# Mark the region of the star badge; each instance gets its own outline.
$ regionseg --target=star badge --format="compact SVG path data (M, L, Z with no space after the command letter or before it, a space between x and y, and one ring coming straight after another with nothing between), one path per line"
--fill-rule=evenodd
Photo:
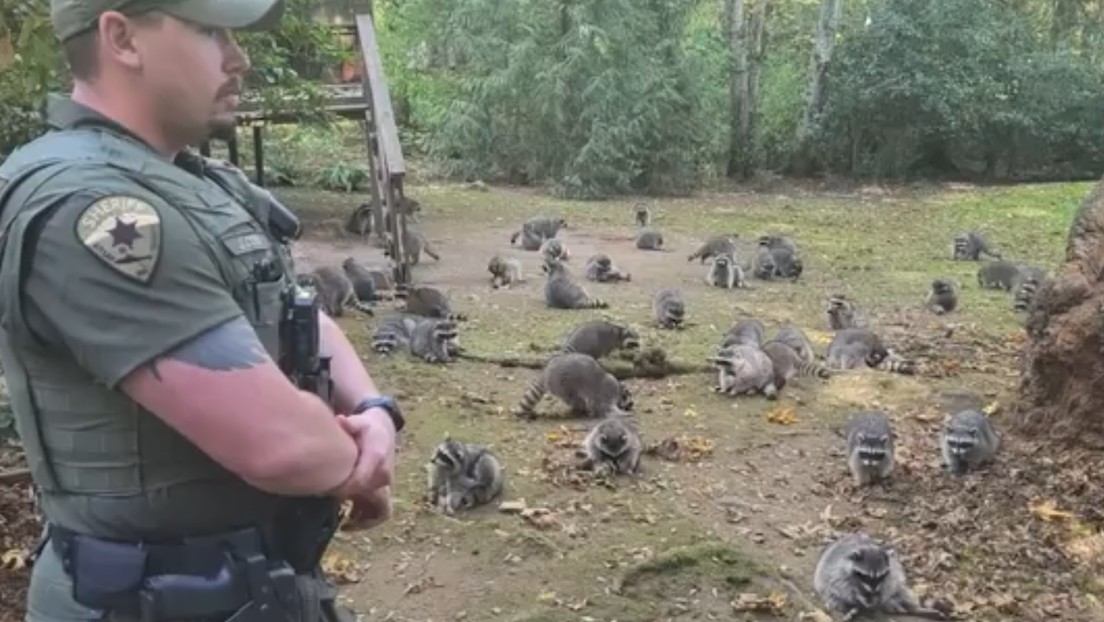
M80 215L76 224L76 232L83 245L109 266L126 276L142 283L149 283L159 258L161 247L160 216L151 204L137 197L116 195L102 198L89 205Z

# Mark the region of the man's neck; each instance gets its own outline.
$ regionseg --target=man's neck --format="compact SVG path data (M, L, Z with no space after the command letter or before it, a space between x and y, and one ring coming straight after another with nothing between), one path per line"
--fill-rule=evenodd
M148 115L140 114L140 109L131 102L114 98L104 97L99 91L84 83L76 82L70 97L75 102L93 110L122 126L144 141L152 148L165 158L171 160L187 145L175 145Z

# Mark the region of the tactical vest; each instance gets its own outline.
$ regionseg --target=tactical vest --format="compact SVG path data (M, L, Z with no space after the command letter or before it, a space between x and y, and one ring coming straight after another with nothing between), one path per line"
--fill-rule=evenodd
M281 293L295 274L289 251L268 233L268 205L239 170L195 157L219 183L193 173L160 158L138 142L102 128L80 127L49 133L12 154L0 168L0 349L17 427L35 483L41 488L43 510L49 520L72 530L108 538L152 540L216 532L266 520L274 514L282 499L253 488L212 460L189 441L119 391L107 388L78 366L64 349L43 343L28 326L22 290L27 261L34 256L25 249L26 233L35 219L51 217L52 206L25 208L27 198L40 191L66 191L94 185L98 174L113 168L137 185L161 197L191 224L244 314L256 330L269 354L278 360ZM284 276L251 287L256 261L274 257Z

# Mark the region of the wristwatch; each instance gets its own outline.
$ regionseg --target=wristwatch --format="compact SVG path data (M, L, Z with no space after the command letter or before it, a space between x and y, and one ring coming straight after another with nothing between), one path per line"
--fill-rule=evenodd
M359 402L350 414L355 415L360 414L372 408L381 408L387 412L393 423L396 433L400 432L405 425L405 421L397 402L393 397L381 395L381 396L368 397Z

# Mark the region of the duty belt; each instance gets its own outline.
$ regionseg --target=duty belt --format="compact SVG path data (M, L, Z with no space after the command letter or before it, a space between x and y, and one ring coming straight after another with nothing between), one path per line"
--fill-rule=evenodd
M265 538L261 529L249 528L218 535L183 539L178 543L158 544L113 541L88 536L51 524L48 529L50 543L73 582L73 596L76 601L90 608L133 616L148 622L177 619L219 619L237 622L291 620L297 601L294 570L285 562L269 558L266 554Z

